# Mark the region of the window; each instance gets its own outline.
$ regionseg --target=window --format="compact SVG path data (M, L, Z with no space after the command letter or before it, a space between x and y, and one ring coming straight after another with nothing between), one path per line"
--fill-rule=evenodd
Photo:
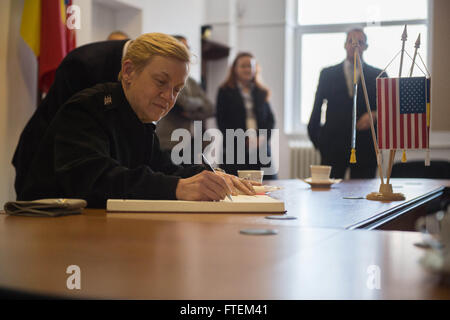
M427 63L428 34L428 0L347 0L343 1L327 0L297 0L298 18L296 29L296 52L295 93L292 123L288 126L298 133L304 132L311 113L320 73L323 68L342 62L346 56L344 45L347 30L354 28L362 28L367 35L369 47L363 54L364 61L370 65L383 69L401 49L401 36L405 24L407 24L408 39L405 45L406 51L412 56L414 52L414 44L419 33L421 34L421 45L419 52L425 63ZM399 64L399 56L387 69L389 76L398 76ZM402 76L408 75L411 65L411 61L405 53ZM416 67L413 75L422 75L421 71ZM418 57L417 62L421 65Z

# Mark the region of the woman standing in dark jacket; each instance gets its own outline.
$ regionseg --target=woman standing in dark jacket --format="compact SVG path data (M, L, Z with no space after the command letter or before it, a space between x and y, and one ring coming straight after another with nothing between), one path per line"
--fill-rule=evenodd
M236 175L238 170L259 170L265 167L270 167L270 163L266 161L271 158L270 147L270 132L274 127L274 117L268 101L269 91L258 81L258 70L255 58L251 53L244 52L237 55L230 69L229 75L224 83L219 89L217 99L216 113L218 126L223 135L223 168L227 173ZM233 129L234 135L237 129L241 129L246 132L245 137L245 151L239 147L238 138L230 136L227 140L226 129ZM277 175L265 175L263 179L275 179Z

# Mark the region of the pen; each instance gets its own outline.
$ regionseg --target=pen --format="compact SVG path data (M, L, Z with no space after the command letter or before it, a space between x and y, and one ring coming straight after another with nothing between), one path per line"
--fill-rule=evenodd
M207 159L204 155L203 152L201 155L204 163L209 171L212 171L213 173L217 173L216 172ZM229 194L227 194L227 198L231 201L233 201L231 195Z

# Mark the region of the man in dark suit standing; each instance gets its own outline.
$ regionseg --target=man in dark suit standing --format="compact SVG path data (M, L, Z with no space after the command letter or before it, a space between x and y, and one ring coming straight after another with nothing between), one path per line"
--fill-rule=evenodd
M308 134L316 149L320 151L322 164L332 166L331 177L336 178L343 178L347 167L350 167L350 178L374 178L376 168L376 158L370 128L370 122L360 78L359 68L357 72L358 78L356 140L356 155L357 161L354 165L349 163L351 150L353 95L353 71L354 49L352 45L352 37L359 42L359 54L362 60L363 52L368 48L367 38L362 29L353 29L348 32L346 41L344 46L347 54L345 61L337 65L326 68L321 71L313 109L308 126ZM363 69L373 118L376 120L376 77L383 71L363 63ZM321 118L322 104L326 101L327 105L325 124L321 125Z
M121 66L121 60L127 46L131 40L105 41L85 45L75 49L68 54L63 60L57 69L55 75L55 79L48 93L36 110L24 129L20 137L12 162L16 170L15 190L18 195L23 187L24 179L28 171L31 161L43 138L50 123L61 106L74 94L82 90L93 86L99 83L110 82L116 82Z

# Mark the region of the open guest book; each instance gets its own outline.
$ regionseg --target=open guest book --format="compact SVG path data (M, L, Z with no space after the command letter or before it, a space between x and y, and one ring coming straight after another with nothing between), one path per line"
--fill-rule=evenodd
M233 202L226 198L220 201L193 201L171 200L137 200L115 199L109 199L107 202L107 211L112 212L151 212L160 213L164 212L199 213L215 213L219 212L248 213L261 213L265 212L276 213L281 213L285 212L284 202L266 195L257 195L253 196L243 195L232 196Z

